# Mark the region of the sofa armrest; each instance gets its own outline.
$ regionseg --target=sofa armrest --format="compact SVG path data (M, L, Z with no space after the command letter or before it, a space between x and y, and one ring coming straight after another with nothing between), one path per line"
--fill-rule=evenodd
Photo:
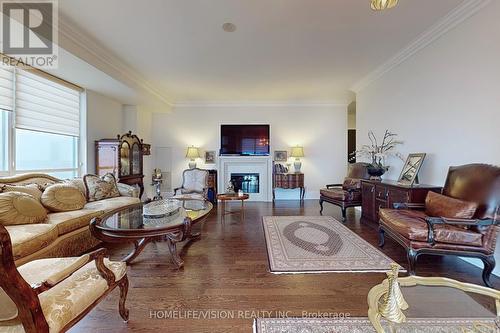
M117 183L117 185L120 195L126 197L134 197L138 198L140 192L136 187L132 186L122 183Z
M445 224L449 225L462 226L472 226L483 227L495 225L499 225L499 222L492 219L465 219L455 218L433 217L427 217L425 220L428 226L428 243L435 245L434 235L435 231L434 226L439 224L441 225Z
M393 203L393 208L396 209L409 209L420 210L424 210L425 208L425 204L421 203Z
M327 189L338 187L342 187L343 184L329 184L327 185L326 186Z

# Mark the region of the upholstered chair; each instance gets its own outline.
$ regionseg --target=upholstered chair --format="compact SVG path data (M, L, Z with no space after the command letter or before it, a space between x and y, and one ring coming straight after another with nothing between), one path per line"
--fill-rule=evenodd
M327 202L339 206L342 210L342 215L344 222L346 218L346 209L349 207L361 206L361 179L369 179L368 168L369 164L365 163L354 163L349 164L348 173L344 180L343 184L331 184L320 190L320 200L321 214L323 211L323 202Z
M204 170L197 168L184 170L183 175L183 181L182 186L174 189L175 194L173 198L202 199L207 199L208 195L208 178L209 174L208 170Z
M68 258L55 258L35 260L18 267L14 264L10 236L4 226L0 225L0 332L19 333L49 333L65 332L80 320L109 293L118 286L120 290L119 312L124 321L128 321L128 311L125 307L125 302L128 290L128 282L125 263L108 261L105 257L105 250L101 249L80 257Z
M424 204L394 204L394 209L383 209L379 210L380 226L380 245L384 246L384 234L396 241L407 250L407 254L410 274L414 276L417 257L422 254L445 255L479 258L484 262L483 280L486 285L491 287L490 276L495 266L494 254L499 230L498 212L500 203L500 167L482 164L471 164L450 168L444 187L441 194L429 193Z

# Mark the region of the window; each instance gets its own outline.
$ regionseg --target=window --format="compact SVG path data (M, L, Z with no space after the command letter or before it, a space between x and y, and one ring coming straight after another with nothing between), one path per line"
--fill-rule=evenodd
M37 71L1 66L0 71L0 173L9 174L32 172L40 172L47 173L59 178L72 178L78 176L80 172L80 151L80 90L70 84L51 77L47 75L42 75Z

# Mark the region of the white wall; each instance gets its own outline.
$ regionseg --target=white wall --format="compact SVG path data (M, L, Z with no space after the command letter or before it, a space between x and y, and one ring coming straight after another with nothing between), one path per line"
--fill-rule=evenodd
M174 187L181 185L181 173L187 166L188 162L185 158L186 148L191 145L200 147L204 157L204 151L211 150L218 151L220 147L220 124L271 124L271 153L275 150L289 150L293 146L299 144L304 146L306 156L302 160L302 170L305 174L306 198L319 198L319 189L328 183L341 181L346 174L347 134L347 106L329 107L186 107L174 108L172 112L163 114L157 113L153 114L153 143L155 148L171 148L163 150L170 152L171 156L163 160L169 160L171 165L153 165L167 171L172 171L172 183ZM297 199L297 192L279 191L276 199ZM198 159L198 167L210 169L215 169L216 165L204 165L204 159Z
M367 143L366 134L369 130L373 130L381 136L386 128L399 134L405 144L401 149L401 153L424 152L428 154L420 175L421 182L443 185L449 166L477 162L500 164L500 44L498 40L500 28L500 1L493 1L477 14L443 36L377 81L357 94L357 111L358 145ZM393 161L393 166L386 178L397 179L403 162Z
M357 95L358 146L367 142L365 138L368 130L374 130L381 136L386 128L398 133L405 143L401 150L402 153L423 152L428 154L420 176L421 182L443 185L449 166L477 162L500 165L500 44L498 40L500 28L500 1L492 1L487 7L390 72ZM397 179L403 163L393 161L393 166L386 178ZM498 245L496 259L500 261L500 247ZM499 275L500 267L496 267L495 274ZM481 263L475 263L482 267Z
M123 132L122 125L123 119L122 104L108 97L91 90L87 90L86 94L87 96L87 173L95 173L95 140L106 138L114 138L119 134Z

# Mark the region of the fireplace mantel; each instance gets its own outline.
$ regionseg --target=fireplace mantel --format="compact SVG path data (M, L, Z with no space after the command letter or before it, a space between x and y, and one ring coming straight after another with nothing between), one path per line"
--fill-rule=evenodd
M225 192L232 173L258 173L260 183L259 185L260 193L250 193L249 201L272 201L272 160L271 156L220 156L218 163L218 171L219 175L218 184L219 192Z

